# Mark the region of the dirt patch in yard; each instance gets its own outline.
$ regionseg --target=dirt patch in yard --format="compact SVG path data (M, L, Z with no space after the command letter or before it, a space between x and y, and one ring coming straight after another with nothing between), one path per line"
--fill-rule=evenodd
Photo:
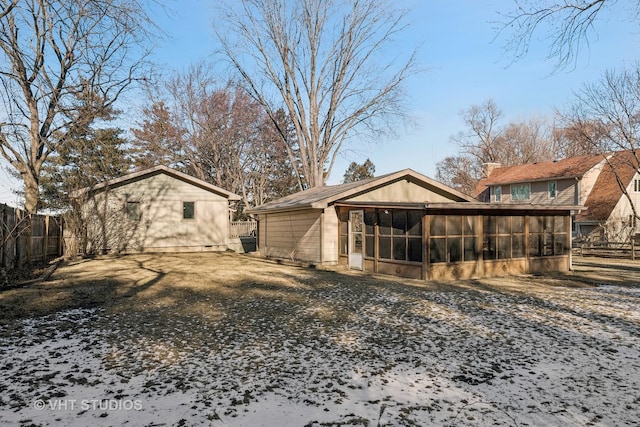
M0 292L0 423L35 425L114 425L129 422L133 425L301 425L625 425L640 420L640 262L588 259L575 259L575 271L562 274L434 283L339 270L331 271L284 266L251 257L225 254L146 254L71 262L56 271L49 282ZM120 407L81 406L84 401L113 402ZM128 409L127 402L140 404Z

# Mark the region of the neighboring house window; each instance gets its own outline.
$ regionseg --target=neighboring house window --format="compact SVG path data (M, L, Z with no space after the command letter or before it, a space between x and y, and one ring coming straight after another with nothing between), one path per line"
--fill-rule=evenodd
M510 186L511 192L511 197L512 201L525 201L530 200L530 183L524 184L514 184Z
M128 219L134 221L139 221L141 217L140 204L140 202L136 201L127 201L125 207L125 212Z
M183 202L183 219L194 219L195 217L195 202Z
M640 192L640 179L636 179L635 181L634 179L634 191L636 192Z
M549 197L551 199L555 199L556 197L557 182L555 181L549 181L548 185Z
M501 202L502 196L502 186L495 186L494 188L493 186L494 194L494 198L495 202Z

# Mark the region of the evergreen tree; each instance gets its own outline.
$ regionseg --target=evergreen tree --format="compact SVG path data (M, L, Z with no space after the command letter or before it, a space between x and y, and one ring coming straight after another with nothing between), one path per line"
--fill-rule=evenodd
M70 207L69 193L73 191L124 175L131 169L132 162L126 147L128 141L122 137L122 130L115 128L93 129L88 128L83 134L67 139L54 156L53 154L43 168L41 183L41 201L43 209L64 210Z
M343 183L349 183L358 181L374 177L375 171L375 167L373 163L367 158L363 164L359 164L353 161L349 166L344 175Z

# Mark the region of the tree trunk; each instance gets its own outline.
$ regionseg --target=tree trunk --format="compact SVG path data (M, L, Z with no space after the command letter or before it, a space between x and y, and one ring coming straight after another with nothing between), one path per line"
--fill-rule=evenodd
M36 214L39 194L39 185L37 177L36 177L29 168L26 173L21 174L25 184L25 215L23 219L23 226L20 227L21 233L25 238L25 252L24 265L30 265L33 259L32 248L32 236L33 232L32 225L32 216Z
M23 180L25 184L25 203L24 207L27 214L35 214L37 211L37 206L39 194L39 185L38 178L29 170L25 173L21 173Z

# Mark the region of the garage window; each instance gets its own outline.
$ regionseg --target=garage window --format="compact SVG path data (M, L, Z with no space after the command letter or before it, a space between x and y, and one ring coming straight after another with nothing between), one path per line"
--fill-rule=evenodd
M183 202L183 219L194 219L195 217L195 202Z
M128 219L132 221L139 221L141 218L140 202L138 201L127 201L125 207L125 212Z

